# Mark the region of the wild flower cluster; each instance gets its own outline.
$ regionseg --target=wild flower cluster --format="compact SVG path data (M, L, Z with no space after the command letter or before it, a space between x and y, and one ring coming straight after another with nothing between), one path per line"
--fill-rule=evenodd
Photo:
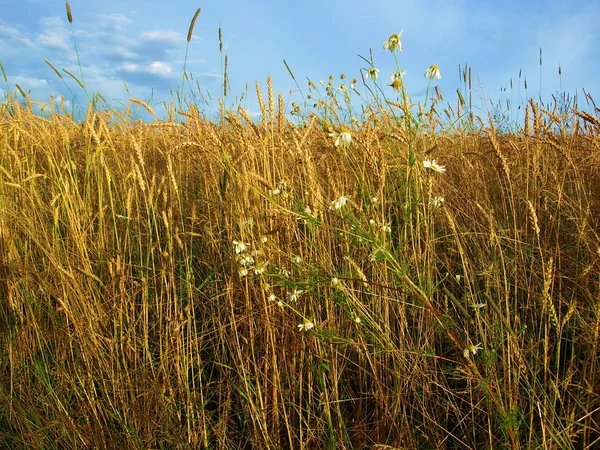
M259 249L248 251L251 244L234 240L233 243L237 261L239 265L238 274L241 277L246 277L252 272L256 275L261 275L265 273L269 264L269 261L265 259L261 259L263 252ZM266 242L268 238L262 237L260 242Z

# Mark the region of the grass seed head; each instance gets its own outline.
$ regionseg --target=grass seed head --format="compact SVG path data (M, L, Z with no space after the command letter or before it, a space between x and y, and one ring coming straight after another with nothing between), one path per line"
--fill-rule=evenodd
M187 37L187 41L188 43L191 41L193 33L193 28L194 30L195 23L201 11L201 7L200 9L199 7L194 15L189 27Z
M71 9L69 2L67 0L66 5L66 12L69 23L72 24L73 21Z

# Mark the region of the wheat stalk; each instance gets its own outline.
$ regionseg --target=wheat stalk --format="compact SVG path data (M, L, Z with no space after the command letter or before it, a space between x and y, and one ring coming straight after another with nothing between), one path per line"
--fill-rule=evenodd
M541 126L541 124L539 108L536 102L532 99L529 100L529 104L531 105L531 109L533 116L533 131L536 136L540 134Z
M550 316L550 320L556 331L560 334L559 322L556 310L550 292L553 283L554 275L554 262L553 258L550 258L547 264L543 268L543 293L542 291L544 308Z
M138 99L134 98L129 98L129 101L142 107L148 111L154 118L155 120L159 120L154 110L151 106L144 102Z
M504 155L498 142L496 133L491 117L489 118L491 127L489 134L489 138L495 153L499 161L500 161L503 172L507 179L510 180L510 172L508 163L506 158Z
M282 135L283 137L285 130L286 119L285 116L285 104L284 99L282 93L278 93L278 111L277 115L278 131L281 137Z
M259 104L263 126L266 125L268 119L266 106L263 98L259 82L257 80L256 85L256 93Z
M274 93L272 81L272 77L268 75L267 82L268 93L269 111L269 120L272 126L275 122L275 106Z
M524 135L526 136L530 136L531 134L531 126L530 124L531 120L530 116L531 112L531 107L529 103L527 103L525 109L524 130Z

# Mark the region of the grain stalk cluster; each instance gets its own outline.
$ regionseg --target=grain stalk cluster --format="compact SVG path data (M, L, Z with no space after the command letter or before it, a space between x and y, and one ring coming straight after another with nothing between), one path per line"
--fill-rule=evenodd
M90 108L84 121L76 123L62 101L45 115L34 112L34 103L24 91L25 103L11 93L0 106L0 443L10 448L464 448L593 448L600 443L600 286L600 147L598 114L573 110L568 130L563 117L532 100L527 104L524 125L507 134L497 130L492 117L476 118L459 89L456 113L448 106L442 121L440 92L421 108L405 92L400 65L389 86L380 82L371 57L361 77L339 89L332 83L309 83L304 104L292 106L291 118L284 98L268 79L266 103L257 82L258 121L242 108L228 109L222 101L218 121L205 116L193 102L185 103L185 70L177 108L160 120L150 104L133 98L125 110ZM374 97L358 118L348 97L361 86ZM399 32L384 43L397 60L402 49ZM149 112L153 122L133 120L135 106ZM430 86L439 75L439 67L431 66L426 75ZM188 30L189 42L199 9Z

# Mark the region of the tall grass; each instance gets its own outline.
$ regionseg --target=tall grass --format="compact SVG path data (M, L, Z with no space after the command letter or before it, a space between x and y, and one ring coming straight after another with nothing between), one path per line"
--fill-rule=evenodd
M595 115L573 110L569 130L562 119L531 100L522 130L507 134L497 133L492 120L457 113L452 133L441 132L435 102L419 111L406 96L399 104L378 96L361 120L339 121L339 103L331 89L322 94L321 115L305 113L302 127L288 121L282 95L276 96L269 81L267 103L256 85L262 117L254 122L245 110L222 109L219 123L209 122L193 104L179 111L183 121L133 122L127 111L90 111L84 123L76 124L62 106L45 118L11 96L1 105L0 133L0 442L8 448L429 448L592 449L600 443L600 242L598 237L600 210L600 123ZM424 167L435 158L447 171Z

